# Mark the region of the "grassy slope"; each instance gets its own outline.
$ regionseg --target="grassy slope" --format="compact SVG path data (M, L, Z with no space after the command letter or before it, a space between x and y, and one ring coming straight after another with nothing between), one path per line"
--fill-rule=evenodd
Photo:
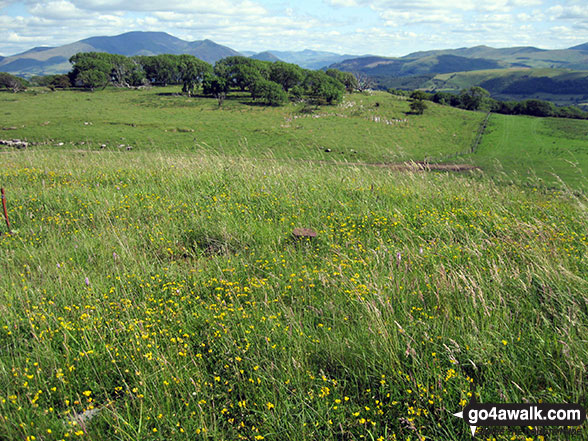
M443 88L449 90L459 90L474 86L492 79L504 77L509 77L518 79L544 77L550 78L561 81L586 78L588 71L576 71L565 69L535 68L531 69L527 68L508 68L506 69L494 69L464 72L458 72L447 74L438 74L431 82L422 87L434 87L434 81L437 80L445 83Z
M439 106L431 105L425 117L407 115L408 102L396 99L385 93L377 93L371 96L358 94L346 97L346 103L337 107L326 106L315 111L314 116L300 113L303 104L274 108L249 105L250 99L243 97L227 100L220 111L214 99L174 96L179 88L155 89L145 91L109 90L92 93L64 92L33 94L0 93L0 104L3 110L2 127L17 127L17 130L0 132L0 137L23 138L38 142L50 141L51 146L61 142L78 144L84 142L94 148L103 143L112 148L120 144L130 144L139 149L157 149L189 151L203 150L231 154L243 154L253 157L265 157L379 162L377 161L421 160L467 149L471 143L482 115ZM408 121L384 124L384 119ZM380 117L380 123L372 121L372 117ZM329 147L333 152L327 154L323 151Z
M417 439L471 440L464 422L451 416L469 401L472 380L482 402L586 402L588 251L586 207L566 196L497 186L485 179L454 175L400 174L378 169L302 164L297 165L159 152L94 153L32 152L5 153L0 178L8 193L11 220L17 233L0 236L0 439L75 439L161 440L228 439L304 440ZM296 225L315 228L319 237L311 243L293 243L289 234ZM103 409L91 423L68 425L71 414L93 407ZM538 440L529 429L512 429L494 439ZM583 439L583 431L566 439Z
M455 161L456 154L468 152L484 114L429 103L424 116L407 115L408 101L381 92L370 95L358 94L347 96L341 105L311 108L312 113L303 113L303 104L291 104L278 108L253 105L246 96L233 96L220 110L215 100L207 98L189 98L177 95L178 89L171 87L164 89L156 88L144 91L108 90L90 93L72 91L49 93L0 94L0 102L4 111L2 127L17 129L0 131L1 138L20 138L42 143L37 149L61 149L95 150L104 142L109 150L120 150L117 145L132 145L135 150L178 152L212 152L229 156L238 155L252 158L360 162L394 162L410 160ZM558 181L554 174L574 188L585 188L588 159L585 143L588 132L588 122L511 116L492 115L489 127L476 154L467 159L492 174L503 169L526 178L534 175L552 185Z
M398 78L385 80L381 83L387 87L393 87L447 91L456 93L462 90L476 85L492 89L494 98L502 100L517 100L535 98L549 100L559 105L584 104L583 97L586 93L566 94L552 94L544 92L522 95L509 94L500 92L511 82L532 78L547 77L563 83L567 81L585 79L588 74L586 71L573 71L566 69L530 68L510 68L506 69L493 69L451 73L432 76L425 76L410 78ZM503 80L503 84L494 84L491 88L483 83L492 80Z
M555 185L563 182L574 188L587 190L588 150L586 143L588 136L588 121L501 115L495 114L490 117L488 128L476 153L472 157L473 162L490 172L499 170L514 180L518 177L528 181L530 178L536 185L540 179L548 185Z

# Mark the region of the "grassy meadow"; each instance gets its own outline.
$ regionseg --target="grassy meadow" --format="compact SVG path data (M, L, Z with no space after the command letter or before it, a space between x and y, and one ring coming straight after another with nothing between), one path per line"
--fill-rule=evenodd
M494 171L518 180L546 186L568 186L574 189L586 191L588 187L588 121L551 118L541 118L493 114L489 119L489 124L478 149L472 158L475 163L490 172Z
M131 145L134 149L191 152L198 151L263 158L345 161L387 162L435 158L469 149L484 115L432 105L426 118L408 114L409 103L385 93L349 95L339 106L310 106L303 104L292 104L282 107L266 107L258 105L245 95L231 95L219 110L217 100L210 98L189 98L180 95L179 86L138 91L110 89L94 93L77 91L37 92L16 94L0 93L2 121L0 127L13 130L0 131L0 137L25 138L33 142L44 143L47 148L59 147L81 149L96 149L103 144L116 151L119 145Z
M221 111L212 100L163 95L150 91L0 95L4 127L18 127L4 133L46 144L1 152L0 186L6 189L12 232L0 234L0 440L37 440L470 440L469 428L455 416L473 397L484 403L569 402L588 406L588 279L588 202L582 192L512 184L515 180L490 178L485 168L462 174L401 172L360 162L419 159L468 150L483 115L433 105L422 118L404 115L409 103L382 95L352 95L341 107L316 109L315 114L339 113L347 116L289 118L298 107L265 108L229 100ZM479 427L476 440L588 440L585 426L563 434L526 427L491 432ZM300 240L291 235L295 228L313 228L318 236ZM372 115L409 120L406 126L374 122ZM131 151L116 146L119 142L135 146Z

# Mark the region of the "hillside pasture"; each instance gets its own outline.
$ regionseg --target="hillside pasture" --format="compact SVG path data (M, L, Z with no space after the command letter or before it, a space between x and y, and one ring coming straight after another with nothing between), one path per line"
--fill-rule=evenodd
M551 118L541 118L492 114L488 126L478 149L471 159L475 164L480 166L490 173L497 173L517 181L552 187L568 186L574 189L586 190L588 186L588 121Z
M432 159L466 150L471 144L483 115L431 105L425 116L407 115L410 103L383 92L347 95L343 103L337 106L311 106L300 103L277 107L263 107L243 94L232 93L220 109L215 99L202 97L189 98L180 94L178 86L145 90L125 90L109 89L95 92L65 91L49 92L42 90L18 94L0 93L3 117L1 128L14 130L0 130L0 137L20 138L42 144L36 148L99 149L102 144L109 150L125 149L129 145L136 150L194 152L198 151L261 158L363 162L391 162Z

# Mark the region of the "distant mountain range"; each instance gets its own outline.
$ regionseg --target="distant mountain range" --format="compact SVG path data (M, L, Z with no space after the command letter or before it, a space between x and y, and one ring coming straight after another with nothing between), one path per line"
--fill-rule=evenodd
M220 45L210 40L205 40L189 42L163 32L143 32L137 31L114 36L92 37L69 44L57 47L37 47L16 55L5 57L0 57L0 71L6 72L26 77L67 72L71 69L69 58L79 52L106 52L119 54L127 56L142 55L173 54L190 54L210 63L214 63L223 58L236 55L243 55L266 61L283 61L298 64L302 67L312 69L318 69L356 56L309 50L295 52L269 51L258 53L251 52L241 53L228 47Z
M347 71L360 72L376 79L405 77L415 75L438 74L467 71L491 69L514 68L548 68L557 69L588 70L588 43L563 50L545 50L532 47L520 47L496 49L486 46L479 46L468 48L441 50L412 53L403 57L394 58L382 57L360 57L346 60L329 66L338 69Z
M344 55L330 52L309 50L311 49L304 49L306 50L296 52L290 51L269 51L274 55L283 61L300 65L301 67L309 69L321 69L335 63L339 63L345 60L358 57L355 55Z
M296 64L304 68L315 70L325 68L332 64L341 62L345 60L358 57L354 55L343 55L335 53L322 51L317 51L306 49L302 51L265 51L260 53L248 52L241 52L245 55L255 59L274 62L281 61Z
M493 48L487 46L418 52L396 58L369 56L350 59L329 66L340 70L360 73L372 79L376 87L382 88L417 89L456 92L472 86L480 86L489 91L494 98L505 100L517 100L535 98L548 100L563 105L576 104L586 106L588 102L588 43L561 50L546 50L533 47Z
M306 49L302 51L277 51L271 50L258 53L237 51L209 40L204 40L189 42L163 32L148 32L134 31L115 36L92 37L59 47L36 47L20 54L0 58L0 71L26 76L67 72L71 67L68 61L71 56L79 52L99 51L125 55L190 54L211 63L228 56L243 55L266 61L283 61L296 64L309 69L318 69L332 67L342 70L363 73L378 80L416 75L437 74L477 70L508 68L549 68L583 70L588 70L588 43L561 50L545 50L533 47L520 47L496 49L486 46L417 52L401 57L359 56Z
M237 51L209 40L187 42L163 32L130 32L121 35L109 37L92 37L59 47L38 47L17 55L6 57L0 60L0 71L26 76L61 73L67 72L72 68L68 60L73 55L79 52L106 52L119 54L127 56L139 55L174 54L189 54L211 63L228 56L241 55Z

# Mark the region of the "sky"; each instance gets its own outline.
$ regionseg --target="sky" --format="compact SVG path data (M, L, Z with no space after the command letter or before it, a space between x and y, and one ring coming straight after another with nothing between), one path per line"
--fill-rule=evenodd
M37 46L59 46L92 36L115 35L130 31L162 31L189 41L208 39L240 51L293 50L313 49L355 55L401 56L416 51L486 45L496 47L533 46L548 49L561 49L588 42L588 0L387 0L299 0L295 1L261 0L78 0L20 1L0 0L0 56L12 55Z

